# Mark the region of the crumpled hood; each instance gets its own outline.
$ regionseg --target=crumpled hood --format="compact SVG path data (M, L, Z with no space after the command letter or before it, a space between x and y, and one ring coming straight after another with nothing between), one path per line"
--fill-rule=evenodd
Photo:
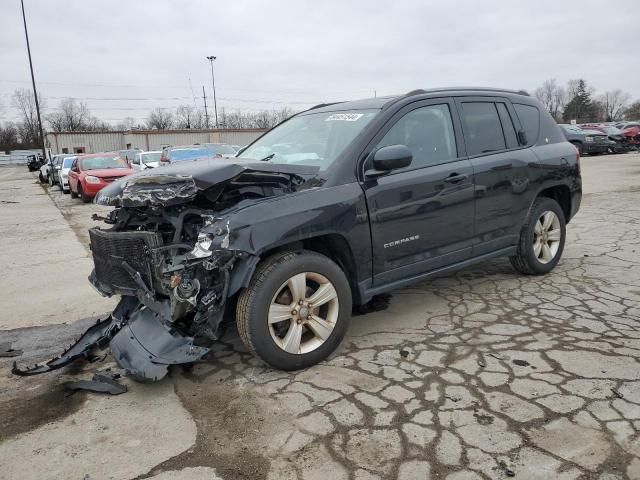
M95 198L95 203L114 206L138 206L153 205L168 206L193 200L198 193L220 183L229 181L245 173L285 174L305 180L315 177L320 167L268 163L238 158L216 158L177 162L166 166L141 171L117 181L100 190Z

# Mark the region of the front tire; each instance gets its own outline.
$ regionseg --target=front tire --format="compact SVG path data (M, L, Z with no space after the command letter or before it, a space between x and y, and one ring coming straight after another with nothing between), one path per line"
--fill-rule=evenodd
M311 251L279 253L264 260L258 267L248 287L239 296L236 313L236 321L240 336L247 347L268 365L278 369L290 371L309 367L327 358L338 346L346 333L350 320L352 304L351 291L347 278L341 268L327 257Z
M512 266L521 273L529 275L542 275L551 271L556 265L561 257L565 242L566 234L566 222L564 212L558 203L551 198L539 197L534 202L529 212L527 219L522 227L516 255L509 258Z
M78 194L80 197L83 203L90 203L91 201L91 197L87 196L82 187L80 183L78 183Z

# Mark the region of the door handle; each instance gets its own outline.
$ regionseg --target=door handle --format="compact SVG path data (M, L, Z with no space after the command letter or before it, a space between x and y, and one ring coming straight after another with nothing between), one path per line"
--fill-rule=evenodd
M460 183L469 177L465 174L463 174L451 173L449 176L444 179L444 182L454 184Z

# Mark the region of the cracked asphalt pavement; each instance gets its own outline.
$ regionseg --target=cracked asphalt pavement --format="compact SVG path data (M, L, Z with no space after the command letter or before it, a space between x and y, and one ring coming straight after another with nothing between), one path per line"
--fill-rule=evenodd
M328 361L307 370L293 373L270 370L246 352L232 326L207 360L187 369L174 369L170 377L155 385L127 382L129 393L115 397L81 393L66 397L61 384L115 366L109 357L38 377L16 378L9 373L12 359L0 358L0 478L13 479L305 479L435 479L458 480L493 479L640 479L640 154L583 158L584 196L580 212L569 225L564 256L557 268L545 277L518 276L503 258L396 291L356 315L343 345ZM25 255L14 256L0 288L0 340L25 351L18 361L31 364L51 356L88 325L102 299L75 278L56 277L42 252L28 247L31 236L47 237L47 221L38 233L33 224L16 221L27 207L48 213L63 231L68 264L88 257L86 229L97 206L82 204L53 189L46 195L26 168L0 168L0 201L13 201L0 206L0 229L24 240ZM90 262L82 261L80 277L89 274ZM46 298L46 313L39 305L40 298ZM52 288L58 301L50 301ZM38 276L47 281L32 284Z

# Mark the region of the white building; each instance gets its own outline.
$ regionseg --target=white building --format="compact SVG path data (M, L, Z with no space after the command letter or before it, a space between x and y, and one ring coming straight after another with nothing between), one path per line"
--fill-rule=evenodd
M267 130L261 129L184 129L182 130L142 130L95 132L51 132L46 134L47 146L52 154L65 153L93 153L138 148L145 151L160 150L164 147L169 146L187 145L199 143L223 143L244 146L262 135Z

